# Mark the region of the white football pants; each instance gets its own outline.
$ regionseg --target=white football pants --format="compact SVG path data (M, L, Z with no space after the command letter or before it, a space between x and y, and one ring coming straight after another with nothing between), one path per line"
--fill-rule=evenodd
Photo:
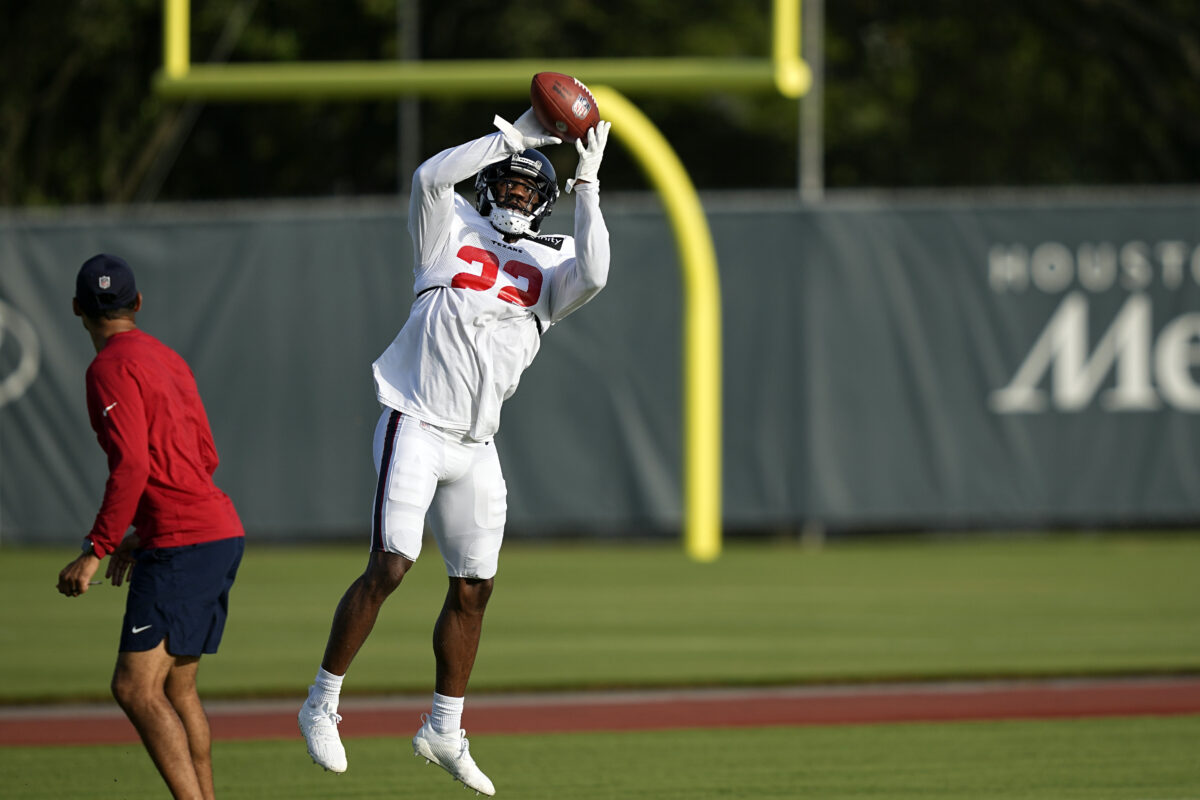
M376 428L373 447L378 480L372 518L372 549L395 553L415 561L420 554L426 516L450 576L487 579L495 576L506 517L506 487L494 442L474 442L385 406Z

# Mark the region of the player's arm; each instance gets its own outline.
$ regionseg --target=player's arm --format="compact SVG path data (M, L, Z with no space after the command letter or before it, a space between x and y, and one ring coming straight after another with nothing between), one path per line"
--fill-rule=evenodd
M109 473L102 502L90 534L96 554L102 557L116 549L131 525L149 476L150 464L146 415L141 392L127 365L118 363L94 363L87 372L87 399L90 418L98 440L107 457Z
M513 124L496 115L494 122L499 131L438 153L422 163L414 173L410 202L409 227L416 250L418 269L423 262L422 253L431 252L442 239L449 234L455 185L473 176L485 167L523 150L561 142L558 138L548 134L536 120L530 108Z
M101 506L87 539L90 543L79 556L60 571L56 589L65 596L76 597L86 593L104 556L117 550L126 531L130 527L149 474L149 458L144 406L135 382L121 364L94 364L88 369L86 380L89 417L101 446L107 454L110 472ZM112 578L113 570L110 564L109 574Z
M598 171L608 137L609 123L602 121L589 131L587 146L577 139L576 146L580 158L575 177L568 182L568 191L574 190L576 197L574 228L575 255L554 272L552 278L551 323L559 321L586 303L602 290L607 282L610 260L609 233L599 205Z

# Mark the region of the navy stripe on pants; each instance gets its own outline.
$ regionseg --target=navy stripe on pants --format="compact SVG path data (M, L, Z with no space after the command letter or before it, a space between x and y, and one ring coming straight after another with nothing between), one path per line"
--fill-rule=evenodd
M383 529L384 521L384 507L387 496L390 471L397 429L403 416L401 412L392 409L387 425L387 429L381 459L374 506L372 525L372 551L384 551Z

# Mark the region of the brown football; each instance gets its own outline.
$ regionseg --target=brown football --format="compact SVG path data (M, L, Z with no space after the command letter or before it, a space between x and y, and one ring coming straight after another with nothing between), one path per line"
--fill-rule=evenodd
M600 119L597 103L591 92L583 83L568 75L552 72L541 72L534 75L531 83L530 94L531 105L539 121L547 131L569 142L586 136L587 130L595 125Z

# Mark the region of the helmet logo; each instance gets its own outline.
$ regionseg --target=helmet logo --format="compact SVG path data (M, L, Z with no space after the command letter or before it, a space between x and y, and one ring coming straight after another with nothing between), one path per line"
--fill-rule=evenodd
M541 167L540 163L532 159L526 158L519 155L513 155L510 161L510 171L536 176Z
M592 107L586 96L581 93L576 98L572 106L572 113L579 119L585 119L590 112Z

